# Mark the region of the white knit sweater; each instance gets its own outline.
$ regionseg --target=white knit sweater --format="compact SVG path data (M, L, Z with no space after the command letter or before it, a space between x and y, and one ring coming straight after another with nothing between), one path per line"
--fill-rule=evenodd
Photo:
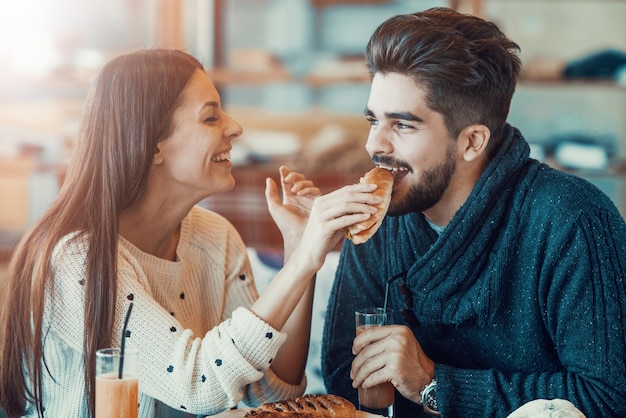
M167 261L142 252L120 236L118 256L118 285L115 320L113 324L114 346L119 346L125 315L131 300L134 304L128 327L126 347L139 349L139 417L170 417L188 414L214 414L235 406L242 400L249 405L300 395L304 392L306 381L297 386L290 385L278 378L268 367L286 337L251 313L247 308L258 297L244 243L232 225L222 217L196 206L182 222L176 262ZM72 240L69 235L57 245L53 261L54 285L49 291L44 317L45 324L49 329L44 338L45 358L52 377L44 373L44 401L46 417L87 417L83 373L83 330L85 326L112 326L105 324L83 324L85 240Z

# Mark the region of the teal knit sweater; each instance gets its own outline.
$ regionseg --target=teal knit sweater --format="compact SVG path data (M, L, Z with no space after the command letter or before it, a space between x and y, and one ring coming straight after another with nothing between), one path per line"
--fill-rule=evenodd
M480 179L467 201L440 236L431 229L420 212L386 219L378 233L364 245L344 244L327 314L323 343L322 366L327 390L356 401L356 391L352 388L349 373L354 332L353 313L357 307L382 306L388 285L388 306L395 314L395 322L410 326L428 356L436 362L437 398L443 417L503 417L532 399L568 399L589 417L626 417L626 223L611 201L594 186L578 177L558 171L529 158L529 147L517 130L507 125L505 142ZM396 411L399 418L421 416L421 407L396 394Z

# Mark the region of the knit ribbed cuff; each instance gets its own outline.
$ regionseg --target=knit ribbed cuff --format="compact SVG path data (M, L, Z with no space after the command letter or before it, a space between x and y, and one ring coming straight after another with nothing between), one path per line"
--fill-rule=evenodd
M455 368L437 363L435 373L435 377L438 383L437 388L437 402L439 406L439 410L447 416L486 416L485 413L488 409L486 403L487 395L485 387L486 376L484 375L489 371L473 370L466 370Z
M244 308L238 308L233 312L231 325L233 334L234 341L240 353L244 357L258 370L266 370L270 365L282 345L286 339L286 334L280 332L275 329L248 310Z

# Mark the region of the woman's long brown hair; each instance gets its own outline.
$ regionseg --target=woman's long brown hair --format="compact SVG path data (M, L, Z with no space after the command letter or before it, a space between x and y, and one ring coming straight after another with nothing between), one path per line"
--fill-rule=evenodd
M203 67L195 58L179 50L147 49L116 57L102 69L88 97L77 145L63 185L57 197L43 217L24 235L11 260L9 281L0 323L0 402L10 417L21 416L34 406L39 417L45 416L42 398L44 372L48 373L44 356L44 338L47 331L43 322L46 287L53 282L51 256L55 246L63 236L77 231L89 244L86 262L84 324L112 324L114 319L117 272L117 247L119 214L142 198L157 143L170 135L172 116L182 91L193 73ZM83 343L85 372L84 377L89 409L92 416L95 406L95 351L111 344L111 326L85 326Z

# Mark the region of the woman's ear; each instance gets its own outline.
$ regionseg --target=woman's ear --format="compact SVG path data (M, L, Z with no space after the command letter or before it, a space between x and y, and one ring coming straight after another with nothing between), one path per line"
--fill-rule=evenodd
M488 127L484 125L477 124L475 125L470 125L463 129L461 136L464 140L463 158L467 161L471 161L475 160L484 154L490 139L490 131Z
M158 165L162 164L164 159L163 154L160 148L160 143L156 145L156 150L153 157L153 164Z

